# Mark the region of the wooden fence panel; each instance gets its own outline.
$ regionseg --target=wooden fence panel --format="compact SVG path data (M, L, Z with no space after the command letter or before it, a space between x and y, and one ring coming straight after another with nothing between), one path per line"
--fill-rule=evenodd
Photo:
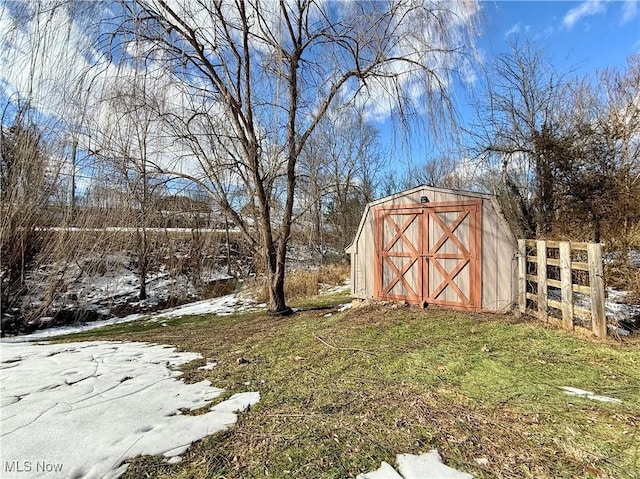
M604 282L602 256L602 245L598 243L574 243L566 241L518 240L518 284L519 288L518 305L519 313L527 313L536 316L541 320L557 324L568 330L587 332L591 331L596 336L602 338L606 336L607 329L604 302ZM591 305L590 310L578 307L574 303L574 293L589 294ZM587 286L574 283L574 271L588 272L589 283ZM587 262L572 260L572 251L587 252ZM591 328L587 330L581 326L574 324L574 318L581 318L591 321ZM549 297L549 286L560 290L560 302ZM559 268L559 280L548 277L548 267ZM549 316L549 307L561 311L562 321ZM536 264L537 270L536 274L528 273L528 264ZM532 283L536 284L536 292L530 291L527 286ZM529 307L530 302L536 302L537 308ZM557 256L554 252L549 258L549 251L557 251Z
M526 313L527 297L527 265L526 242L523 238L518 241L518 292L519 296L518 300L519 308L519 313L523 314Z
M606 317L604 301L604 279L602 257L601 244L587 244L589 271L589 280L591 291L591 302L592 326L594 334L599 337L605 337L607 332L606 325Z
M560 260L561 287L562 303L562 319L564 328L570 330L573 326L574 307L573 300L573 290L571 266L571 246L569 242L561 242L559 246Z
M537 271L537 289L538 317L544 321L548 321L548 295L547 272L547 250L545 241L536 241Z

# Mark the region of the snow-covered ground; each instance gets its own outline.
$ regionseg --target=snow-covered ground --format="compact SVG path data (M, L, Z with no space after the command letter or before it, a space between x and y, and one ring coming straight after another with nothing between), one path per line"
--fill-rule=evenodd
M239 294L231 294L217 298L191 303L150 314L133 314L125 317L74 325L67 325L39 330L27 335L4 337L0 341L9 343L44 340L52 337L88 331L110 325L138 321L162 322L162 320L182 316L208 314L227 315L239 312L257 311L266 308L266 304L257 302L252 298Z
M259 392L241 393L209 408L206 413L198 415L183 414L181 410L192 410L205 407L224 391L206 381L188 385L178 377L182 374L173 368L202 357L194 353L177 353L174 347L142 343L108 342L86 342L61 344L4 343L0 345L0 394L2 410L0 421L2 459L0 477L15 478L117 478L125 472L128 460L138 455L163 455L168 462L177 462L192 442L230 427L236 422L236 411L243 411L259 400Z
M228 315L240 312L254 311L266 308L266 303L257 303L253 298L238 294L231 294L221 297L192 303L168 310L159 312L155 315L154 320L190 315L214 314L221 315Z
M608 328L612 334L623 336L628 336L640 328L640 304L630 304L625 301L630 293L618 291L612 288L607 288L605 304L605 313L607 318ZM581 293L573 293L573 300L575 305L587 311L591 309L591 299L589 295ZM561 293L559 288L549 288L549 297L557 301L561 301Z
M606 264L618 263L625 264L632 267L636 267L640 268L640 250L635 250L631 250L622 252L618 251L607 252L603 254L603 259Z
M623 292L608 288L607 291L607 299L605 302L605 308L609 329L615 333L622 336L630 335L633 331L640 329L640 304L629 304L626 300L629 295L629 292ZM585 306L590 307L589 301Z
M2 323L3 334L13 334L83 321L101 320L124 316L134 312L150 312L165 308L169 305L182 304L213 296L212 289L217 289L219 295L223 282L230 292L238 282L227 273L226 266L204 267L197 271L182 271L177 265L161 264L147 273L145 282L147 298L140 301L140 279L136 272L135 263L132 257L124 252L114 252L92 259L88 258L63 264L43 265L37 270L29 273L27 279L29 293L23 297L21 306L4 312ZM176 254L173 259L174 263L178 263L185 258Z
M180 461L179 456L196 440L227 428L236 422L235 411L242 411L259 400L259 392L237 394L197 416L182 414L181 410L202 408L224 392L207 381L188 385L179 379L181 373L172 368L202 357L194 353L177 353L173 347L142 343L98 342L59 344L36 344L32 342L52 337L130 321L146 321L161 322L165 319L187 315L212 314L224 315L242 311L258 310L267 306L240 294L233 294L209 300L200 301L148 315L139 314L81 325L49 328L27 335L3 338L0 344L0 394L2 410L0 421L2 457L0 477L95 478L117 478L127 469L126 461L140 454L164 455L168 462ZM213 369L217 364L208 362L201 370ZM344 290L348 285L330 291Z
M99 276L83 276L77 281L67 287L67 291L63 297L67 299L66 303L62 302L61 307L72 308L78 304L73 301L78 297L80 306L89 309L115 309L125 304L142 309L166 301L171 297L198 298L198 292L190 279L185 275L171 275L163 265L160 270L149 274L145 283L148 294L147 299L141 302L137 298L140 287L140 281L135 272L123 267L113 272L107 272ZM203 273L202 280L206 282L230 278L222 269L218 271L207 271Z

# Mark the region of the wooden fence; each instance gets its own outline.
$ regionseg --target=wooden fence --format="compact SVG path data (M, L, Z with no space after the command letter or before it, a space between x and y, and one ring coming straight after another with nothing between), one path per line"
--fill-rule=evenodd
M518 240L519 254L518 276L519 304L519 312L532 315L544 321L558 325L565 329L604 338L607 332L604 299L604 284L602 254L602 245L598 243L580 243L564 241ZM574 292L589 298L590 309L582 308L576 305ZM550 289L557 293L552 295Z

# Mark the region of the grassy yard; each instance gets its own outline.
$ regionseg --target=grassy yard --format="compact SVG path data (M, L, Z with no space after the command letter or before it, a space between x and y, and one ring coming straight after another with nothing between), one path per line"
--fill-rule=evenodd
M507 316L479 315L432 309L370 305L339 312L334 307L349 300L342 294L298 304L304 310L290 317L272 317L258 313L224 317L196 316L168 320L165 328L157 323L127 324L67 338L145 341L177 345L181 349L197 352L219 364L211 371L198 370L205 360L194 362L182 368L188 381L208 380L232 393L258 389L263 398L252 410L239 416L238 424L225 433L203 439L189 450L180 464L167 466L158 458L144 457L133 461L126 478L260 478L264 477L345 478L376 469L382 460L393 464L397 453L422 453L436 447L447 464L480 477L533 477L537 478L586 477L640 478L640 341L590 341L526 320ZM604 403L565 394L561 386L572 386L621 399L623 403Z

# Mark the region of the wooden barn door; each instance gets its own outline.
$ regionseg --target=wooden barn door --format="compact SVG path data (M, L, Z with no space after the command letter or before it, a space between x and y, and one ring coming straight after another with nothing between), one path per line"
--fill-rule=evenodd
M426 232L424 226L424 208L398 208L388 209L383 207L376 210L375 224L376 228L376 298L381 299L404 300L414 303L421 302L423 294L423 267L421 261L423 238Z
M398 207L379 207L376 211L375 223L376 245L376 297L380 299L403 300L413 303L428 303L468 310L478 310L481 306L481 201L413 205Z

